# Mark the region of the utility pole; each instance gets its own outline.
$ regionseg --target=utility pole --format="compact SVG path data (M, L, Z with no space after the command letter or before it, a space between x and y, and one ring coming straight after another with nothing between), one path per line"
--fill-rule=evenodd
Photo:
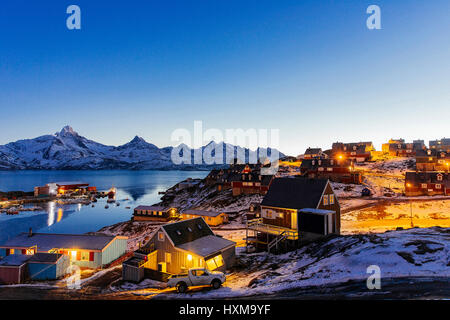
M411 228L415 227L414 226L413 223L412 208L412 201L410 201L410 216Z

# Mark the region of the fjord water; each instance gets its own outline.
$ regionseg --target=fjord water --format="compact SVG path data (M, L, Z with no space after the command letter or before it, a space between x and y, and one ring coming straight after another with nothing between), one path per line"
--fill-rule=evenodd
M81 233L97 231L103 227L130 219L135 205L149 205L159 202L161 197L158 193L189 177L194 178L203 178L209 173L205 171L168 171L146 170L141 171L127 170L85 170L81 171L71 170L56 170L52 171L0 171L0 191L33 191L35 186L41 186L50 182L81 181L88 183L92 186L96 186L98 191L105 191L114 186L117 190L116 201L121 205L109 204L109 208L105 210L106 198L98 200L94 208L90 205L73 204L61 205L55 202L37 204L45 209L42 211L23 211L16 215L0 214L0 243L22 232L27 232L31 226L34 232L57 233Z

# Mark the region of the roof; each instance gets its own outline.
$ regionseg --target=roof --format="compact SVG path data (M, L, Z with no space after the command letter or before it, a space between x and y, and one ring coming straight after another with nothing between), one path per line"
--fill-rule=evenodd
M185 210L181 213L183 214L196 215L201 216L216 217L222 213L223 212L213 211L200 210L188 209L190 210Z
M81 185L86 185L86 186L90 184L85 182L79 181L65 181L63 182L54 182L49 184L53 184L53 183L59 186L64 186Z
M445 184L450 186L450 176L448 173L440 172L406 172L405 181L408 183L432 183ZM442 176L442 180L438 180L438 175Z
M149 206L141 205L137 207L133 210L139 210L156 211L166 211L171 209L170 207L156 206Z
M175 246L178 246L190 242L194 241L200 238L215 234L213 232L206 223L203 218L200 217L192 219L184 220L179 222L171 223L167 224L162 227L172 241Z
M335 211L319 209L307 208L299 210L300 213L308 213L320 215L327 215L331 213L335 213Z
M236 173L231 176L230 181L233 182L260 182L262 187L263 186L268 186L271 182L274 176L272 175L262 175L259 173Z
M298 177L294 178L278 178L273 180L271 185L260 206L266 206L292 209L317 208L322 195L328 183L328 179L310 179L302 177Z
M64 234L33 233L31 237L26 233L20 233L18 236L3 243L0 247L13 248L28 248L36 246L39 251L48 251L54 248L69 249L101 250L105 248L108 244L116 238L115 236L99 235L86 235Z
M318 154L322 152L322 149L320 148L310 148L306 149L306 150L304 154L306 155L307 154Z
M144 259L140 257L136 257L134 256L130 258L123 262L124 265L128 265L138 267L146 259Z
M28 262L31 263L56 263L63 255L64 254L50 253L37 253L32 256L31 257Z
M15 254L11 255L10 255L1 260L0 261L0 266L20 266L24 264L29 260L31 256L27 255Z
M179 248L193 253L199 256L203 257L207 257L212 255L226 248L236 244L235 242L213 235L208 235L190 242L185 243L177 246Z
M343 167L348 168L351 164L352 163L348 160L326 159L307 159L303 160L300 168L303 169L309 169L321 167Z

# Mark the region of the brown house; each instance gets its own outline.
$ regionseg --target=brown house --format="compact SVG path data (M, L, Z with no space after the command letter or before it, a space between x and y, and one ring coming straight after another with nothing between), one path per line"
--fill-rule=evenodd
M418 150L416 154L416 169L419 171L449 171L450 167L450 152L442 151L435 149L430 149L426 150Z
M332 144L332 158L337 159L346 159L351 160L357 162L363 162L371 160L371 152L375 150L373 146L372 142L368 142L346 143L337 142Z
M233 196L237 196L243 194L256 194L265 195L269 189L270 184L273 178L273 175L262 175L258 172L243 172L239 174L235 174L232 179L231 183Z
M206 221L208 225L213 226L217 226L222 224L228 222L228 216L226 213L222 212L215 211L199 210L190 209L186 210L183 210L180 215L183 220L201 217Z
M134 221L161 221L163 222L178 217L177 209L172 207L152 206L144 206L142 205L135 208L132 219Z
M429 145L430 149L435 149L441 151L441 150L445 151L450 152L450 138L442 138L444 139L436 140L431 140L429 141Z
M420 196L425 195L429 196L438 195L450 195L450 174L441 172L407 172L405 179L405 192L406 196Z
M303 159L312 159L326 157L326 156L325 152L324 154L321 148L307 148L304 154Z
M247 233L253 230L257 242L267 245L268 252L274 246L283 241L288 241L290 245L296 245L303 237L307 237L313 235L320 236L332 233L340 234L340 205L328 179L310 179L303 177L295 178L280 178L274 179L268 192L261 203L261 218L247 222ZM248 235L246 240L249 241Z
M360 172L355 171L354 167L353 162L348 160L332 159L311 159L307 160L303 160L300 170L301 174L309 178L315 178L328 179L334 182L344 183L361 184L362 182L362 176Z
M196 218L167 224L159 227L145 246L136 252L134 257L130 260L130 267L135 269L123 270L125 277L133 278L130 274L130 270L134 271L136 268L145 268L164 273L176 274L185 272L192 268L205 267L212 271L217 270L224 271L232 266L235 260L235 242L223 238L215 235L203 218ZM124 267L127 269L128 262L124 262ZM137 261L132 261L133 259L142 261L142 264Z

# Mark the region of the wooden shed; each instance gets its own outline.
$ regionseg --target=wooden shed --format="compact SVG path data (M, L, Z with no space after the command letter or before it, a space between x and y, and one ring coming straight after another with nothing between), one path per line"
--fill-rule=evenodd
M24 255L10 255L1 260L0 261L0 284L18 284L23 282L27 277L27 269L26 267L28 259L30 259L30 256Z
M44 253L37 253L28 260L28 274L31 280L54 280L59 279L65 276L70 265L69 257L62 254Z

